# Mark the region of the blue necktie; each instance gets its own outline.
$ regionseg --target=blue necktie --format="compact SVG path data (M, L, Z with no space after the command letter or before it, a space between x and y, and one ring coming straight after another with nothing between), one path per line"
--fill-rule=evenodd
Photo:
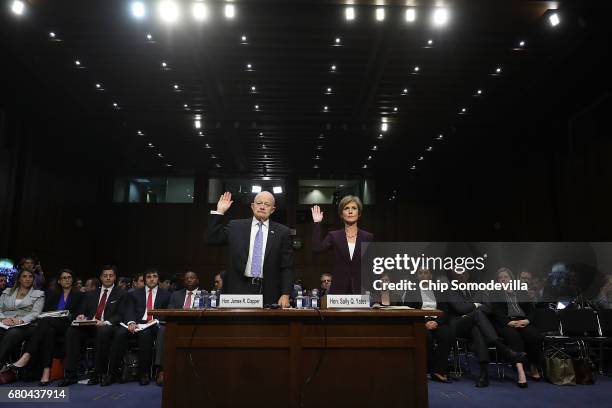
M253 252L251 268L251 275L254 279L260 277L262 270L262 257L263 239L262 222L257 222L258 230L256 234L253 248Z

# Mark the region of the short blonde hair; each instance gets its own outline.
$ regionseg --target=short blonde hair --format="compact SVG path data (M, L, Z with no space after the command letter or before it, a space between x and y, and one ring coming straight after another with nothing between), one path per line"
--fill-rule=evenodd
M363 206L361 201L359 197L351 195L347 195L340 200L338 208L338 214L340 219L342 219L342 214L344 207L348 205L349 203L353 202L357 205L359 214L358 213L359 218L361 217L362 213Z

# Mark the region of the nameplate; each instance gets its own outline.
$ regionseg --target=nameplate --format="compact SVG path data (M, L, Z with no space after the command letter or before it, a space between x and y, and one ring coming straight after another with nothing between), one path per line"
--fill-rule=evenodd
M221 294L219 301L218 308L263 308L263 294L253 294L246 295L232 294Z
M327 309L337 308L335 309L343 308L347 308L351 309L358 308L370 308L370 299L369 295L333 295L329 294L325 297L327 297Z

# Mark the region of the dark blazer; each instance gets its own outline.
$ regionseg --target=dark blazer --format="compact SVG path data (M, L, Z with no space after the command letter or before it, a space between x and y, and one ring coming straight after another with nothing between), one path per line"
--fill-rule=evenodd
M124 321L127 323L132 321L138 323L146 323L146 321L141 319L146 310L147 290L146 286L143 288L139 288L131 292L127 296L126 309L124 315ZM167 309L169 304L171 295L169 291L158 287L153 308L156 309Z
M511 320L508 314L508 303L504 302L492 302L491 305L493 316L493 321L494 325L501 328L506 327L508 322ZM535 309L534 304L526 299L519 296L517 300L519 306L523 311L525 315L525 319L532 321L534 320L531 317Z
M56 311L59 301L60 297L63 293L62 289L58 291L47 291L45 295L45 302L43 312L51 311ZM81 304L84 298L84 294L78 291L73 290L70 295L70 300L68 305L68 309L72 318L76 317L77 313L81 309Z
M104 320L108 321L114 325L120 323L123 319L123 311L126 293L126 292L115 285L107 299L104 311ZM94 319L99 299L103 286L94 291L88 292L82 302L77 315L82 314L88 319Z
M234 220L230 221L227 225L223 225L223 216L218 214L210 214L208 218L207 239L208 244L229 244L227 274L224 284L223 293L230 294L240 294L251 293L247 285L251 285L244 274L249 254L249 248L252 222L253 218ZM270 220L264 257L263 272L263 286L264 304L276 304L281 295L290 295L293 287L293 255L289 228L283 225Z
M333 249L334 256L334 260L332 268L332 284L328 293L335 294L357 294L361 292L361 242L373 242L373 234L361 229L358 229L354 254L351 260L347 241L344 229L331 231L321 240L322 231L320 223L314 223L312 233L312 248L314 252L321 252Z
M187 291L185 288L178 290L176 290L172 292L168 306L168 309L182 309L184 304L185 296Z

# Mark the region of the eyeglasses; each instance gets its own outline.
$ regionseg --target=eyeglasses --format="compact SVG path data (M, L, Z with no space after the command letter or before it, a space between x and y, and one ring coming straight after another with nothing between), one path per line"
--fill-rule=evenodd
M272 207L272 203L267 202L263 202L259 201L258 202L254 202L254 203L256 206L260 206L262 205L266 207L266 208L270 208Z
M321 282L330 282L333 280L329 279L325 279L321 280Z

